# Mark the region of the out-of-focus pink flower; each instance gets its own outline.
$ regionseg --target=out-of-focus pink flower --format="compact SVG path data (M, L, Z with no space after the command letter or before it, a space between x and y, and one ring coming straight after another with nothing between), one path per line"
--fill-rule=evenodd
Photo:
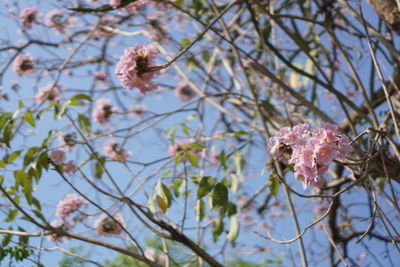
M124 7L125 9L126 10L131 13L136 11L136 10L140 9L144 7L148 0L138 0L134 2L129 4Z
M79 197L74 194L68 194L65 198L65 199L60 201L58 204L56 212L56 216L58 216L61 220L65 220L68 216L79 209L84 205L88 205L88 203L83 197L79 196Z
M113 139L109 139L104 145L104 151L103 149L104 154L108 156L113 160L123 162L130 156L131 156L131 152L130 151L126 151Z
M110 38L114 36L116 34L112 31L110 31L102 27L103 26L107 26L113 28L113 29L117 27L117 21L114 17L107 15L105 15L100 18L99 24L93 33L95 37L100 38Z
M113 7L113 8L117 8L121 3L121 0L109 0L109 5Z
M182 153L181 156L180 161L183 162L187 161L188 158L187 153L189 152L194 154L197 158L201 158L205 156L206 150L205 148L200 149L198 148L193 148L197 143L193 140L186 140L184 141L177 141L173 144L170 145L168 150L170 155L174 156L178 153Z
M69 161L64 164L64 171L68 174L72 176L76 172L76 168L77 169L75 164L74 164L72 160Z
M151 79L160 72L151 71L152 65L156 55L160 51L155 47L150 45L146 46L142 45L135 45L137 46L126 48L124 51L124 55L120 57L120 59L116 66L115 74L119 76L120 81L123 87L128 88L126 89L138 88L142 94L155 90L158 86L151 81Z
M137 105L130 107L128 110L128 112L138 120L144 119L143 118L145 113L149 112L148 111L147 107L143 105Z
M65 161L66 155L65 157L65 152L61 150L53 150L50 155L50 160L56 165L61 165Z
M45 21L46 26L54 28L57 32L65 34L66 33L66 29L72 27L76 22L76 17L71 16L63 11L61 10L52 10L47 14L47 18L46 23Z
M37 19L38 13L38 9L37 7L34 7L30 8L24 8L20 14L20 22L24 28L31 29L33 23L38 23Z
M58 137L60 144L59 146L62 148L65 148L66 151L70 152L72 147L76 144L77 144L76 138L76 134L74 133L64 134L63 132L59 132L58 135Z
M112 100L103 98L97 100L95 109L93 111L92 116L93 118L97 123L102 124L109 122L112 114L113 114L119 111L116 107L113 107L108 103Z
M286 164L292 164L295 172L295 176L302 180L304 188L308 185L320 187L325 183L318 177L323 175L327 170L330 164L336 159L343 159L353 150L349 143L349 139L344 135L338 132L337 126L328 123L321 128L313 130L310 129L308 124L301 124L297 125L292 128L287 127L281 128L275 137L270 138L267 148L271 156L276 158Z
M99 235L105 236L114 234L115 235L120 234L126 226L121 213L117 213L112 218L105 214L104 214L97 220L96 221L94 227Z
M313 211L314 215L319 216L323 215L328 210L328 206L325 204L320 204L315 206L314 205Z
M157 11L147 16L149 28L147 32L148 32L149 36L151 39L156 41L162 43L166 41L168 37L168 23L165 21L161 21L161 19L165 17L165 12L159 11Z
M74 226L66 221L58 220L50 223L51 226L59 230L66 231L70 231L72 228ZM57 233L53 233L48 236L48 239L53 242L63 242L66 237Z
M105 84L109 82L109 78L107 73L103 71L97 71L94 73L95 79L95 81L99 83L103 83Z
M177 98L181 101L186 102L191 100L196 94L194 90L186 83L184 83L186 82L178 84L178 85L175 90L175 94Z
M39 90L39 92L35 95L35 99L37 103L42 103L46 101L50 104L57 102L61 97L61 92L60 94L59 88L52 83L51 83Z
M19 54L15 59L13 64L13 68L14 72L18 74L20 76L31 74L33 74L36 70L36 68L33 57L29 54Z

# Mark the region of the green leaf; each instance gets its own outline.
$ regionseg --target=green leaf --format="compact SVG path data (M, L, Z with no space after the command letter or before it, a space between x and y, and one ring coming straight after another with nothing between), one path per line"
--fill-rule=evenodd
M231 181L230 186L233 193L236 193L239 187L240 183L240 179L236 174L232 173L230 173Z
M162 175L162 177L164 177L171 173L172 171L173 170L169 170L165 171Z
M15 151L8 156L6 160L7 164L11 163L16 159L17 159L22 152L24 150L19 150Z
M182 39L180 43L181 44L181 48L183 48L189 45L190 45L191 41L189 39L185 38L186 39Z
M99 159L100 160L96 161L95 168L95 174L96 178L101 179L104 172L104 167L102 166L104 166L106 161L106 157L102 156L104 157L99 157Z
M208 194L213 188L217 180L216 179L216 178L209 176L206 176L202 177L198 187L197 198L198 200L202 198Z
M229 232L227 236L227 240L233 243L236 239L238 237L239 231L239 224L237 216L231 216L230 219L230 228Z
M192 152L188 151L186 152L190 163L191 163L191 165L197 168L200 168L200 165L199 167L197 156Z
M12 140L13 136L13 131L14 121L15 120L11 119L4 129L2 141L10 148L10 141Z
M35 120L32 112L29 111L25 113L24 116L25 121L29 123L32 127L35 127Z
M236 169L237 174L240 175L241 175L245 165L245 160L242 153L238 150L235 150L233 154L233 159Z
M221 216L217 217L219 218L216 218L213 224L212 230L213 238L214 242L217 242L220 235L223 233L224 229L224 224Z
M237 208L235 204L231 202L229 202L227 210L227 215L230 217L236 214L237 214Z
M224 184L220 183L218 183L214 188L212 196L212 203L213 209L223 207L228 204L228 191Z
M16 209L10 209L8 214L5 220L3 221L7 222L11 222L15 219L18 214L18 210Z
M23 171L25 170L18 170L13 172L15 180L15 182L17 187L19 186L23 186L25 182L26 178L27 180L28 174Z
M68 109L67 108L70 103L69 99L68 101L65 102L61 104L59 103L56 104L55 107L54 119L59 119L65 114Z
M233 134L235 137L246 135L248 135L248 132L244 131L238 131Z
M89 119L85 116L81 114L79 114L78 117L78 122L80 129L85 136L89 135L91 131L91 124Z
M272 173L271 174L269 178L270 183L269 184L269 188L272 194L276 197L279 189L279 186L280 182L278 178L277 178L275 173L274 172Z
M198 221L202 221L204 219L205 215L205 205L203 200L202 199L198 199L200 200L197 200L196 205L196 217Z
M187 126L184 124L182 124L181 127L182 130L185 135L189 136L189 132Z
M75 105L76 102L78 102L78 106L79 105L81 104L77 101L79 100L86 100L90 102L94 101L93 100L91 96L84 94L79 94L72 96L70 99L70 105Z
M55 132L55 129L51 129L48 133L48 135L44 140L42 143L42 147L47 148L50 140L51 140Z
M168 200L165 195L157 195L156 197L156 201L158 206L164 213L168 210L169 206Z

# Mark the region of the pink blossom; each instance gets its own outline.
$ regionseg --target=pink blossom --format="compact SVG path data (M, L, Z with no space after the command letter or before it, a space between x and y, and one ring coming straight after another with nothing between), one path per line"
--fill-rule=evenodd
M131 157L131 153L130 151L126 151L113 139L109 139L104 145L104 149L103 151L105 155L109 156L112 160L117 161L124 162L130 155Z
M73 225L66 221L58 220L50 223L51 226L59 230L65 231L69 231L72 229ZM61 235L57 233L53 233L48 236L48 239L53 242L63 242L65 236Z
M65 152L61 150L53 150L50 155L50 160L56 165L61 165L65 161L66 155L65 157Z
M94 227L99 235L105 236L113 234L116 235L121 233L126 226L126 225L121 214L117 213L111 219L108 215L104 214L97 220L96 221Z
M148 0L137 0L134 2L129 4L124 7L125 9L126 10L131 13L136 11L136 10L140 9L144 7Z
M46 26L54 28L57 32L65 34L66 33L66 29L72 27L76 22L76 17L73 17L61 10L52 10L47 14L47 18L46 23L45 21Z
M121 3L121 0L109 0L109 5L113 7L113 8L117 8Z
M142 45L135 45L137 46L126 48L124 51L124 55L120 57L120 59L116 66L115 74L118 75L122 86L128 89L137 88L143 94L150 92L156 89L157 85L152 82L151 79L160 72L155 71L151 71L152 65L156 55L159 52L158 49L150 45L146 46Z
M315 206L314 205L313 211L314 215L319 216L323 215L328 210L328 206L325 204L320 204Z
M145 113L149 112L148 111L147 107L143 105L137 105L130 107L128 110L128 112L138 120L144 119L143 118Z
M59 146L62 148L66 148L64 149L69 152L73 149L70 149L76 144L77 144L76 138L76 134L74 133L65 134L61 132L59 132L58 135L58 137L60 144Z
M79 197L74 194L68 194L65 198L65 199L60 201L57 206L56 214L60 219L64 220L71 214L81 208L81 206L88 205L88 203L83 197L79 196Z
M75 164L74 164L72 160L69 161L64 164L64 172L65 172L70 175L72 176L76 172L77 168Z
M322 128L311 130L308 124L299 124L291 128L287 127L281 128L275 137L270 138L267 148L271 156L286 164L293 164L293 168L295 172L295 176L301 180L305 188L308 185L319 187L323 186L324 182L320 177L326 172L332 162L336 159L343 159L353 150L349 144L349 140L346 136L339 133L336 125L327 123Z
M177 98L181 101L186 102L192 99L196 94L194 90L186 83L179 83L175 90L175 94Z
M93 111L92 116L94 120L95 121L100 124L103 124L109 122L112 114L116 113L119 110L115 107L113 107L108 103L112 100L103 98L97 100L95 109Z
M57 102L61 97L61 94L58 87L52 83L47 84L44 88L40 89L38 93L35 95L35 99L37 103L42 103L46 101L50 104Z
M20 76L31 74L33 74L36 70L36 68L33 57L29 54L19 54L15 59L13 64L13 68L14 72L18 74Z
M95 29L94 34L97 38L110 38L114 36L116 34L115 33L104 28L101 26L107 26L112 28L116 28L117 26L117 21L114 17L107 15L105 15L101 17L100 20L98 27Z
M109 78L107 73L102 71L96 71L94 74L95 80L96 82L101 83L105 83L105 84L109 82Z
M38 9L37 7L34 7L30 8L24 8L20 14L20 22L24 28L31 29L33 23L38 23L37 18L38 13Z
M166 40L169 34L168 33L168 25L166 21L161 21L161 18L165 17L165 12L159 11L157 11L147 16L148 21L148 25L151 27L147 31L151 39L156 41L162 43Z

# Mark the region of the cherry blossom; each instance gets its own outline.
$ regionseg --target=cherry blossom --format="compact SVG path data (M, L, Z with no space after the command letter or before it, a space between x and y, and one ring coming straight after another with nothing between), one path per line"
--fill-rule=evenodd
M19 54L15 59L13 64L13 68L14 72L21 76L35 73L36 69L35 63L33 57L29 54Z
M109 122L111 118L111 115L117 112L119 110L115 107L113 107L108 103L112 100L104 98L102 98L97 100L95 109L93 111L92 116L94 120L95 121L100 124L103 124Z
M113 160L123 162L130 156L131 156L131 152L130 151L126 151L113 139L109 139L104 145L104 154L108 156Z
M115 74L118 75L122 86L128 89L138 88L142 94L155 90L158 86L151 81L151 79L160 72L150 70L153 65L152 65L156 55L159 52L157 48L151 45L146 46L142 45L135 45L137 46L126 48L124 51L124 55L120 57L120 59L116 66Z
M88 204L88 203L83 197L79 196L79 197L74 194L68 194L65 198L64 200L59 201L56 212L56 217L57 215L60 219L64 220L71 214L79 209L83 206Z

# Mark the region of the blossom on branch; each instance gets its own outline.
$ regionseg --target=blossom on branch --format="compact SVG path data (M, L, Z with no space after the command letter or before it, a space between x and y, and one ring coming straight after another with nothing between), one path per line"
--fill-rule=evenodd
M37 103L42 103L46 101L50 104L57 102L61 97L61 94L58 87L53 83L49 83L48 85L41 89L39 91L35 96L35 99Z
M186 102L191 100L196 94L194 90L186 83L181 83L179 84L178 84L175 90L175 94L178 99L183 102Z
M286 164L292 164L295 172L295 176L301 180L305 188L309 185L316 186L320 186L321 182L319 176L322 176L327 170L330 164L336 159L343 159L353 150L349 143L349 139L344 135L338 132L337 126L327 123L322 128L311 130L308 124L300 124L293 127L294 128L285 127L280 130L275 137L270 138L268 145L268 150L271 156Z
M50 160L56 165L61 165L65 161L66 155L65 157L65 152L61 150L53 150L50 155Z
M78 210L81 206L88 205L88 203L83 197L79 196L79 197L74 194L68 194L65 198L65 199L60 201L58 204L56 212L56 217L57 215L60 219L65 220L69 215Z
M38 23L37 19L38 13L38 9L37 7L34 7L30 8L24 8L20 14L20 22L24 28L29 29L31 29L33 23Z
M65 13L64 11L60 10L51 10L47 15L47 19L45 23L48 27L52 27L53 28L60 33L66 34L66 29L72 27L76 22L76 17L73 17Z
M130 151L126 151L113 139L109 139L104 145L104 154L110 157L112 160L117 161L124 162L130 155L131 157L131 153Z
M119 212L112 217L112 218L105 214L104 214L97 220L96 221L94 227L98 233L100 235L105 236L114 234L115 235L120 234L126 226L122 216Z
M94 120L95 121L100 124L103 124L109 122L112 114L116 113L119 110L115 107L113 107L108 103L112 100L104 98L103 98L97 100L95 109L93 111L92 116Z
M14 72L20 76L31 74L33 74L36 70L36 68L33 57L29 54L19 54L15 59L13 64L13 68Z
M160 72L151 70L152 66L155 57L159 52L157 48L151 45L146 46L142 45L135 45L137 46L126 48L124 51L124 55L120 57L120 59L116 66L115 74L119 76L120 81L123 87L128 88L126 89L138 88L142 94L155 90L158 86L151 81L151 79Z

